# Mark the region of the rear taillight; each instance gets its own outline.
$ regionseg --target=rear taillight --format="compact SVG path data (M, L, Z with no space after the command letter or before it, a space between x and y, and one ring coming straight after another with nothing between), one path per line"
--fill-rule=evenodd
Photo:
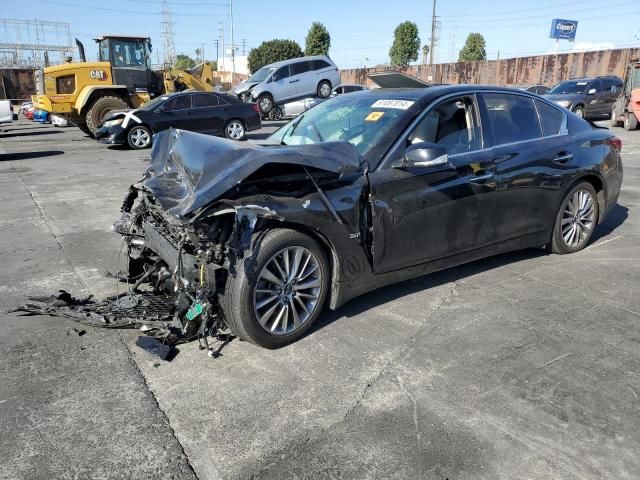
M252 107L256 112L256 113L260 113L259 107L255 102L254 104L253 102Z
M606 142L615 149L619 152L621 151L622 147L622 141L619 137L614 136L607 139Z

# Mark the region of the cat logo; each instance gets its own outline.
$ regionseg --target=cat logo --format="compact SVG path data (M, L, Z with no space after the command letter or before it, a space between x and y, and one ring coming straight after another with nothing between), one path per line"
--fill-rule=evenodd
M108 75L106 71L102 70L91 70L90 73L90 78L94 80L105 81L108 79Z

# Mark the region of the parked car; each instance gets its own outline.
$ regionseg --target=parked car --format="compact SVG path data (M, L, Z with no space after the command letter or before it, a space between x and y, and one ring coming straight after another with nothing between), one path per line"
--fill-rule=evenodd
M30 106L25 110L23 114L26 119L33 120L34 114L36 112L36 108L32 106Z
M285 103L310 96L317 96L321 98L328 98L334 86L340 84L340 75L338 69L328 56L311 56L292 59L274 63L261 68L246 81L233 88L232 92L244 101L257 102L261 113L268 114L274 106L279 106Z
M241 102L237 98L220 93L184 91L183 92L159 96L137 109L111 112L94 135L101 143L114 144L125 144L134 150L151 147L153 134L171 127L214 135L222 135L234 140L243 140L247 132L261 128L261 121L257 106Z
M367 87L363 85L359 84L341 84L333 89L331 93L332 97L347 93L350 93L367 89Z
M546 94L547 98L555 103L572 111L577 115L581 117L598 119L609 117L614 103L620 94L623 83L619 77L609 76L607 77L583 78L570 80L561 82L556 85Z
M33 107L33 103L29 101L30 102L23 102L20 107L20 113L24 116L26 112L28 109Z
M280 120L286 117L294 117L325 100L325 99L315 96L317 97L310 97L287 103L281 106L274 106L267 116L271 120ZM329 97L334 97L342 94L365 90L365 86L357 84L344 84L334 88Z
M33 115L33 121L39 123L50 123L50 116L49 112L42 110L35 110L34 114Z
M533 93L535 93L541 95L547 94L549 92L550 88L540 84L537 84L533 85L522 85L517 88Z
M503 252L544 245L557 254L575 253L587 245L596 227L616 203L622 183L621 141L605 128L600 128L537 95L513 89L460 85L401 90L385 89L357 92L326 100L280 128L266 143L272 146L242 145L186 132L181 135L163 131L143 180L131 187L117 229L129 244L130 276L147 274L154 285L177 290L184 322L184 311L221 319L237 337L273 349L291 343L310 330L326 303L333 310L358 295L392 283Z
M14 113L13 108L12 102L9 100L0 100L0 123L10 123L17 120L17 114Z
M68 121L62 117L53 114L49 117L51 118L51 122L54 126L59 127L63 127L70 126Z

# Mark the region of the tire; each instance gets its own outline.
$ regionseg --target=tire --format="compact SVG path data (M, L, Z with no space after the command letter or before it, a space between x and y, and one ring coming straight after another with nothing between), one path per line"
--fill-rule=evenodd
M237 119L232 119L225 125L224 130L224 134L226 138L239 141L244 139L246 135L246 129L243 122Z
M638 121L634 113L632 112L628 112L625 114L624 123L624 129L628 131L631 131L636 129L638 125Z
M610 127L612 128L621 126L623 124L620 121L616 112L615 106L613 106L612 109L610 121Z
M581 118L584 118L585 116L585 112L584 107L580 106L578 106L573 109L573 111L574 113Z
M152 134L150 130L146 126L142 125L134 125L127 134L127 143L130 148L136 150L144 149L150 147L152 143Z
M328 98L330 95L332 90L332 86L330 82L326 80L322 80L318 85L317 90L317 96L324 99L324 98Z
M269 119L273 121L278 121L282 119L283 117L283 113L281 108L279 107L274 107L269 113Z
M93 138L93 133L86 124L80 123L78 123L77 126L83 133Z
M232 332L241 339L269 349L277 348L290 344L304 335L312 326L321 313L329 288L330 271L326 256L317 241L297 231L288 229L276 229L255 233L252 239L252 249L236 265L236 275L229 274L224 293L220 299L221 310L226 323ZM284 254L289 255L289 265L293 266L298 258L298 273L278 291L275 281L279 281L287 270ZM294 280L299 278L298 288ZM299 288L303 283L308 288ZM272 262L278 262L278 267Z
M583 249L588 243L597 225L599 209L597 194L592 184L583 180L570 189L563 199L555 221L550 247L551 252L558 254L564 254L573 253ZM575 218L581 218L581 222L576 222ZM576 211L575 203L579 204Z
M121 98L113 96L104 96L97 99L88 110L86 114L86 125L93 135L108 113L114 110L128 109L129 105Z
M268 114L274 106L273 98L271 94L265 93L267 94L261 94L258 98L256 102L258 106L261 113L264 114Z

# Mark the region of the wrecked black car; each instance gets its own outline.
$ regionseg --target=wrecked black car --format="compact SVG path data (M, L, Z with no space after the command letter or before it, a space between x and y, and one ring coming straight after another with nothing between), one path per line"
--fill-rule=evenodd
M113 226L127 241L129 256L129 277L175 295L177 313L185 325L200 318L219 318L237 337L271 349L291 343L310 329L325 305L334 310L353 297L384 285L514 249L545 245L554 253L570 253L585 248L597 224L617 201L622 179L621 142L607 130L599 128L537 96L517 90L472 86L438 86L425 89L380 89L331 98L277 130L265 146L237 143L174 129L157 135L149 167L142 180L133 185L123 204L123 217Z

